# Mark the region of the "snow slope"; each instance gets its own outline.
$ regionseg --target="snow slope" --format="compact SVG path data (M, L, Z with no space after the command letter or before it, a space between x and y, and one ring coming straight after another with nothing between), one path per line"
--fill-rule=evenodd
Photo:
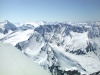
M10 43L14 46L19 42L25 41L26 40L31 36L34 31L33 29L28 29L30 30L24 30L26 31L20 30L16 32L13 32L1 39L2 41L2 42L6 43Z
M0 34L0 39L4 37L5 35L1 33Z
M41 67L36 64L29 58L23 54L17 49L10 44L8 44L0 43L0 75L50 75L49 72L47 72L41 68Z
M57 49L55 50L61 51L59 52L68 57L70 57L70 59L77 61L79 65L80 64L87 72L87 74L90 74L95 72L100 71L100 66L99 68L100 64L100 59L94 52L90 52L85 55L78 55L67 52L63 50L61 50L62 48L63 47L59 48L61 47L57 47L53 45L51 45L51 47ZM66 69L68 69L67 67ZM99 50L98 49L98 51L99 51ZM99 54L99 53L98 52L98 54ZM60 56L60 55L59 54L59 56ZM69 69L70 69L70 68L69 67Z

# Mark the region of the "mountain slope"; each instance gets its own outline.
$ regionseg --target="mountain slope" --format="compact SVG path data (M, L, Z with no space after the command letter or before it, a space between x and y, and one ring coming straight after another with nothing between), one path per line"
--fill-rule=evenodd
M8 44L0 43L0 75L42 75L40 74L45 75L51 75L49 73L45 71L31 60L31 59L27 57L14 47L12 45Z
M26 30L22 31L24 30L19 30L11 33L5 36L5 37L1 39L0 38L1 42L7 43L10 43L14 46L19 42L25 41L26 40L31 36L34 31L33 29L28 29L30 30Z

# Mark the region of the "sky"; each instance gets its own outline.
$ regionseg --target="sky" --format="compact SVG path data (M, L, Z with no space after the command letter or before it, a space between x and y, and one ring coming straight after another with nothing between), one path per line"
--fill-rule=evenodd
M100 0L0 0L0 22L6 20L8 20L12 22L21 22L38 21L46 21L53 22L57 21L57 22L74 21L100 21Z

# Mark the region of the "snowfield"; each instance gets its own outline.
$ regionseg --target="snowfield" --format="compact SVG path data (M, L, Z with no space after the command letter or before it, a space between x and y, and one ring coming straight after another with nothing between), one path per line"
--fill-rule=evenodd
M0 43L0 75L50 75L50 73L49 72L44 70L33 61L29 58L23 54L17 49L10 44L8 44Z
M2 41L2 42L6 43L10 43L14 46L19 42L21 42L27 40L28 40L28 38L32 35L33 31L31 28L30 30L22 31L19 30L19 31L12 33L11 33L7 36L4 37Z

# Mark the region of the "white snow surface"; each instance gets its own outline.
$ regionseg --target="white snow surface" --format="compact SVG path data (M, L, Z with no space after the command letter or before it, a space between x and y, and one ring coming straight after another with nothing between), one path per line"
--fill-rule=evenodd
M5 38L3 37L7 36L13 32L14 31L9 30L7 34L0 33L0 39Z
M33 61L29 58L23 54L17 49L10 44L8 44L0 43L0 75L50 75L50 73L49 72L44 70Z
M65 52L67 53L63 52L64 54L68 56L72 59L76 60L83 68L85 68L88 73L89 74L99 71L100 71L100 66L99 68L100 64L100 59L93 53L89 53L86 55L79 55L79 56L71 54L72 53L69 53Z
M0 39L4 37L5 35L1 33L0 34Z
M35 30L32 29L24 31L18 31L10 34L10 35L4 37L7 39L2 41L5 43L10 43L14 46L19 42L21 42L27 40L28 40L28 39L32 34L34 31Z

